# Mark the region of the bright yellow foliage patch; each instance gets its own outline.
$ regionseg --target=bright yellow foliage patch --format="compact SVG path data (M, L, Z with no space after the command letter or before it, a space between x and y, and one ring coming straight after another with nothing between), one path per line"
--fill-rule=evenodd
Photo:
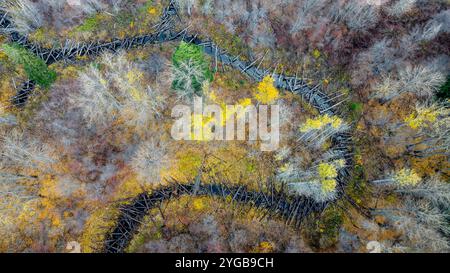
M321 179L331 178L335 178L337 176L337 172L336 167L331 164L327 163L320 163L318 167L318 172Z
M423 126L434 123L437 119L439 115L439 110L434 109L430 108L420 108L422 109L418 109L417 114L414 114L414 113L410 115L406 118L404 120L410 128L415 129L417 129Z
M325 193L329 193L335 190L337 183L335 179L337 176L337 169L333 164L327 163L320 163L317 169L320 178L322 191Z
M322 191L325 193L329 193L334 191L336 187L337 183L335 179L327 179L322 181L321 180Z
M0 61L5 60L7 59L7 55L2 51L0 51Z
M149 13L147 14L153 15L157 14L157 9L154 7L150 7L151 8L148 8L147 12Z
M321 54L321 53L318 49L314 49L314 51L312 53L313 57L317 59L320 58Z
M266 104L270 104L277 100L279 96L279 92L277 88L274 85L275 80L270 76L266 76L258 85L256 91L254 95L255 99L261 103Z
M421 182L422 179L421 178L414 170L404 168L398 172L397 173L394 177L395 181L399 184L403 186L414 186Z
M273 243L272 242L264 241L260 243L258 247L256 247L255 252L260 253L270 253L274 251L275 247Z
M193 202L193 206L194 210L201 210L205 208L205 204L203 199L201 198L196 198Z
M324 114L312 119L307 119L307 121L301 126L300 131L301 132L306 132L314 130L320 130L327 126L330 126L336 129L340 127L343 123L342 119L336 116L331 116L331 118L328 114Z

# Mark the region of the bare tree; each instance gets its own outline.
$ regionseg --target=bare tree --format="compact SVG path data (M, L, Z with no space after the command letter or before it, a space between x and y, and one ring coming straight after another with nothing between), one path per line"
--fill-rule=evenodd
M398 206L388 208L378 209L374 212L385 216L393 227L402 233L402 240L401 245L394 245L391 249L395 251L443 252L449 251L450 244L446 236L450 235L450 229L448 225L450 202L450 185L442 181L436 176L423 180L415 173L410 170L402 171L393 174L390 178L374 182L378 186L383 186L384 191L395 193L401 201Z
M298 14L296 19L290 31L292 33L293 33L307 29L311 27L311 23L309 20L311 15L319 9L322 8L325 3L324 1L320 0L305 0L298 10Z
M198 1L192 0L177 0L174 2L176 2L181 11L186 12L190 17L192 14L192 12L194 8L197 8L198 3L199 5Z
M54 10L61 12L61 11L64 7L66 3L66 1L56 0L47 0L46 3L49 6Z
M142 72L128 61L123 53L120 53L116 56L106 52L101 58L102 70L95 66L91 65L86 72L81 72L78 80L81 87L81 92L75 92L70 95L70 99L73 105L81 109L84 117L89 124L96 126L105 126L118 117L123 117L126 123L130 125L141 126L147 125L153 117L160 116L164 109L166 96L158 89L153 88L144 85Z
M388 14L395 17L399 17L409 12L415 7L417 0L398 0L398 1L394 3L391 7L388 8Z
M7 113L3 111L4 109L0 102L0 126L6 125L9 126L13 125L17 125L17 120L15 115Z
M437 21L431 18L427 23L421 26L417 26L413 28L413 29L410 33L405 35L401 37L401 41L402 49L404 49L403 55L407 55L414 51L416 51L419 47L420 43L430 41L434 39L441 32L442 28L442 24Z
M131 163L132 167L140 179L146 183L152 184L156 184L160 183L160 173L163 168L168 163L167 149L164 143L153 139L148 141L141 144L136 153Z
M36 3L32 1L28 0L8 0L0 7L7 12L12 19L14 24L13 29L23 34L27 34L43 26L44 20L40 11Z
M401 94L400 87L400 83L390 75L388 75L383 78L383 80L377 83L373 86L373 91L375 92L371 94L372 99L373 98L377 98L381 99L385 101L388 101L400 95Z
M21 133L14 129L9 135L3 136L3 140L1 146L1 160L4 166L19 166L22 168L42 168L47 167L51 164L55 162L55 159L52 157L50 148L46 145L37 141L30 139L25 139L22 133Z
M391 247L391 250L403 252L447 252L449 248L449 242L439 231L417 219L417 217L406 212L406 210L385 210L380 213L391 221L393 227L402 234L401 241Z
M376 76L383 75L388 73L395 67L398 53L398 51L392 47L392 40L385 38L376 42L368 49L359 54L356 59L356 67L353 71L352 83L359 85L365 84L369 78Z
M202 14L207 15L211 15L212 11L213 13L214 0L205 0L204 2L203 0L203 5L201 6L201 10Z
M16 130L14 130L6 135L2 136L2 140L0 148L0 217L3 221L9 215L20 212L25 202L38 198L37 189L35 182L37 178L34 174L30 174L30 170L34 172L46 172L50 170L51 164L55 163L55 158L47 146L33 139L26 138L23 133Z
M446 78L441 72L435 71L429 66L412 66L408 65L403 69L399 71L399 81L401 85L401 89L409 92L414 93L420 97L424 97L428 98L433 96L434 92L445 82Z
M450 9L446 9L435 15L433 19L436 23L441 25L441 31L448 33L450 32Z
M450 248L449 240L443 235L450 234L450 229L447 220L449 216L447 211L434 206L426 200L425 201L416 199L406 196L401 207L381 209L378 213L385 216L391 223L394 228L402 233L402 241L400 246L394 244L393 249L408 252L414 251L423 252L447 252ZM448 209L448 202L446 206Z
M83 116L89 124L98 125L104 125L110 122L112 118L114 118L116 112L122 108L122 104L117 99L110 91L107 80L105 78L96 67L91 65L86 72L79 73L79 81L81 84L81 92L75 92L69 95L70 100L73 105L82 109Z
M388 101L404 93L408 92L416 94L418 97L428 99L432 97L437 89L445 83L446 77L442 72L436 70L433 66L425 64L418 65L407 65L398 71L398 75L395 79L392 75L387 75L379 82L373 86L375 92L372 97L381 99L385 101Z
M101 12L106 9L106 5L99 0L80 0L80 7L85 13L89 14L93 14Z
M109 0L108 2L110 3L111 9L114 13L118 13L121 9L125 3L124 2L126 1L122 0Z
M342 5L338 2L330 9L330 16L334 22L342 22L346 24L349 29L357 31L362 31L372 27L378 22L378 12L377 8L372 5L368 5L367 3L362 3L356 0L349 0L346 4Z
M167 106L167 94L160 89L159 87L155 87L147 86L148 104L149 102L150 111L154 114L156 118L158 118L162 117L163 113Z

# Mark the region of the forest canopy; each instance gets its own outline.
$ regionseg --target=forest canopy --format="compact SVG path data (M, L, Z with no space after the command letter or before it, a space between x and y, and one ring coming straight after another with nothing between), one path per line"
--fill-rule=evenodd
M450 3L445 0L254 0L0 0L0 252L234 252L238 253L319 252L447 253L450 249L450 110L449 85L450 73ZM179 120L190 136L201 130L200 138L174 138L174 126ZM277 149L261 149L275 135ZM226 140L212 137L220 134L234 136ZM199 100L202 112L191 111Z

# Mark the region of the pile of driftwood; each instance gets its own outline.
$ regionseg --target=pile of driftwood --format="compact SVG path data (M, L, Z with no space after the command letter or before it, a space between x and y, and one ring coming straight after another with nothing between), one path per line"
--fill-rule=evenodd
M94 56L99 55L105 51L116 52L147 45L161 43L180 39L180 37L187 31L174 32L176 9L174 3L172 1L163 11L162 15L158 24L154 26L155 31L154 33L121 39L114 39L110 41L99 41L84 43L69 41L68 40L63 44L49 48L42 47L40 44L32 42L25 36L15 31L11 21L8 17L8 14L4 13L0 10L0 33L6 34L11 42L17 43L27 49L35 55L45 61L47 65L60 61L73 61L76 57L87 56ZM20 107L24 106L29 96L34 89L35 85L34 81L27 81L21 85L16 94L10 101L16 106Z
M14 31L7 15L0 12L0 31L7 34L12 42L16 42L29 50L49 64L59 61L73 60L78 56L94 56L106 51L116 52L151 44L163 43L169 41L183 41L201 46L206 54L212 56L215 61L216 71L218 63L238 70L253 80L259 82L267 75L272 75L277 88L289 91L299 95L308 102L322 114L335 115L335 110L343 101L335 101L343 94L338 94L331 97L319 90L319 86L311 87L296 76L289 76L264 69L259 67L265 57L249 62L244 61L237 56L232 56L211 41L203 41L195 35L189 35L186 28L180 31L175 31L175 21L178 16L175 1L171 1L164 10L159 23L155 27L155 33L122 39L114 39L108 42L76 43L68 42L58 47L48 49L29 41L26 37ZM144 193L132 200L130 205L121 206L122 213L115 228L107 237L103 251L110 252L120 252L124 250L137 230L143 218L149 209L160 206L162 202L184 195L201 195L225 198L231 197L236 203L249 204L259 209L266 209L270 215L275 214L284 218L286 222L298 226L303 218L312 212L321 212L329 203L320 203L309 198L288 196L284 190L276 191L274 186L268 193L248 191L243 187L228 187L225 183L208 185L175 183L171 186L162 188L150 194ZM339 133L332 136L332 149L340 151L346 163L344 168L340 169L337 178L338 186L337 193L338 199L345 195L344 189L349 179L353 164L352 157L353 152L351 135L347 133ZM29 95L33 90L36 83L29 81L23 84L12 101L17 105L24 105Z
M201 184L200 182L187 184L173 182L171 186L164 187L156 190L151 193L144 193L135 198L130 204L120 206L120 216L114 229L108 234L104 243L104 248L100 251L107 252L123 252L129 244L142 222L144 216L152 209L160 207L164 201L173 200L182 196L208 196L214 198L218 198L239 204L245 204L249 208L253 208L261 211L261 218L278 216L286 220L286 224L299 226L303 218L313 212L320 212L326 207L327 203L318 203L311 199L300 196L296 197L289 197L284 189L277 189L273 183L268 183L265 191L249 191L243 186L238 187L236 186L230 187L227 183L209 184Z

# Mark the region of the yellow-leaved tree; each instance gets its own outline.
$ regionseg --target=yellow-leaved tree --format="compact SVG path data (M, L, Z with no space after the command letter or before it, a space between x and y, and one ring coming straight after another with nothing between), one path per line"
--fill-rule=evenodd
M317 164L316 164L305 170L301 170L295 166L295 158L294 162L290 162L287 166L280 168L277 176L280 181L287 184L292 193L313 198L318 202L321 202L334 199L336 196L337 178L340 170L345 167L346 163L344 159L339 159L328 161L323 161Z
M337 170L336 166L330 163L320 163L317 168L318 173L320 178L321 188L323 192L327 194L328 193L333 192L335 189L337 184L336 180L337 174Z
M327 140L334 135L338 133L346 131L349 128L346 122L345 122L340 118L333 115L324 114L318 116L314 118L308 118L305 123L301 125L299 129L300 135L298 140L308 144L308 145L318 147L324 145Z
M404 119L404 121L410 128L414 129L418 129L423 127L430 126L436 122L441 115L445 114L445 108L442 108L437 105L432 105L429 107L420 106L416 107L416 113L413 113Z
M275 102L278 98L279 96L279 92L277 88L276 88L274 84L275 80L270 76L268 75L263 78L263 79L258 85L255 91L254 96L257 101L263 104L271 104Z
M384 184L389 185L393 185L399 187L413 187L419 184L422 180L422 179L417 173L414 169L404 168L398 171L394 172L392 172L386 179L376 180L371 182L378 185L382 185Z

